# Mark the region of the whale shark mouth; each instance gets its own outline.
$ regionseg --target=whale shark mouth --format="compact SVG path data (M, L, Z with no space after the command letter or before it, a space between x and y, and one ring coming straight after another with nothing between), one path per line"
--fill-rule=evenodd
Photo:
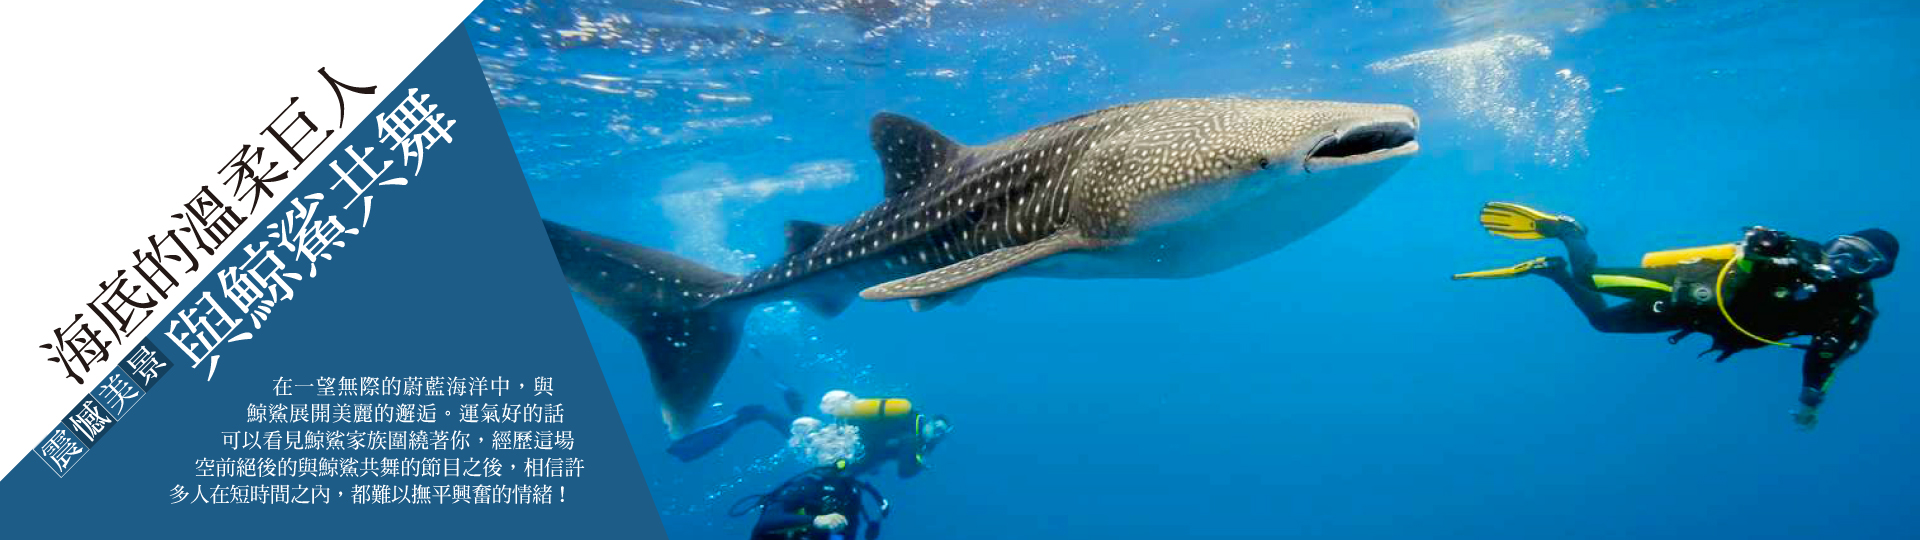
M1390 121L1360 125L1323 139L1307 157L1304 164L1308 173L1338 168L1373 163L1418 153L1417 125L1407 121Z

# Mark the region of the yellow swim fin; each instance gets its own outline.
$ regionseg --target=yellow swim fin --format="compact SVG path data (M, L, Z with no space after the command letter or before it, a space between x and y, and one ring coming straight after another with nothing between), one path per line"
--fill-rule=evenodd
M1539 257L1508 267L1456 274L1452 276L1452 280L1481 279L1499 279L1523 276L1537 270L1549 268L1552 264L1548 257Z
M1488 202L1483 207L1480 217L1481 224L1489 233L1510 238L1524 240L1536 240L1555 237L1563 230L1560 226L1564 224L1580 227L1571 217L1547 213L1518 204L1503 202Z

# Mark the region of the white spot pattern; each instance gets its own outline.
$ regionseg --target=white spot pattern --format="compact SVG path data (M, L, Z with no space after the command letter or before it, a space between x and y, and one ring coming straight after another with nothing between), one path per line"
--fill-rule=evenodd
M1200 185L1239 180L1260 169L1260 162L1295 169L1318 141L1361 118L1412 118L1411 111L1399 106L1306 101L1233 99L1173 99L1135 103L1092 112L1040 127L994 143L947 152L933 135L916 132L887 134L883 161L889 167L889 198L851 221L827 230L818 244L750 277L725 294L744 294L788 284L824 272L843 270L857 276L890 279L931 272L1004 248L1028 244L1068 227L1094 238L1125 238L1163 196Z

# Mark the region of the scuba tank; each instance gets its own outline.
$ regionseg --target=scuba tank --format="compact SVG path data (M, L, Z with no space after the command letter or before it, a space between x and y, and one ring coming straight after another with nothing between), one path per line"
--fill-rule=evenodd
M907 399L901 398L869 398L855 400L844 412L840 417L846 419L857 419L868 420L901 417L914 413L911 402Z
M1725 261L1733 259L1737 255L1738 245L1730 243L1710 246L1686 248L1652 252L1644 254L1641 264L1642 268L1656 268L1676 266L1708 261Z
M1641 266L1648 269L1667 268L1707 263L1723 263L1734 259L1738 254L1739 245L1735 243L1648 252L1642 256ZM1718 293L1715 289L1715 284L1710 275L1683 276L1667 284L1672 289L1667 305L1682 307L1712 307L1717 300Z

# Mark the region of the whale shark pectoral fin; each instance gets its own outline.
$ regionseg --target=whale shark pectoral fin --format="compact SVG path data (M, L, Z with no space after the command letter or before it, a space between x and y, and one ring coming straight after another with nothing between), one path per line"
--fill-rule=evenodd
M971 287L961 289L949 294L948 300L957 305L964 305L969 302L978 291L980 287Z
M1113 245L1113 241L1087 238L1074 231L1063 231L1037 241L1022 245L1003 248L941 268L867 288L859 294L863 299L879 301L903 299L928 299L939 297L938 301L922 301L926 310L945 300L944 296L966 288L1029 263L1065 252L1094 249Z
M931 310L941 304L945 301L946 295L935 295L927 297L910 299L909 303L912 310L917 313Z
M975 294L980 289L980 285L976 285L962 288L946 293L910 299L910 306L914 312L924 312L949 302L958 305L965 305Z

